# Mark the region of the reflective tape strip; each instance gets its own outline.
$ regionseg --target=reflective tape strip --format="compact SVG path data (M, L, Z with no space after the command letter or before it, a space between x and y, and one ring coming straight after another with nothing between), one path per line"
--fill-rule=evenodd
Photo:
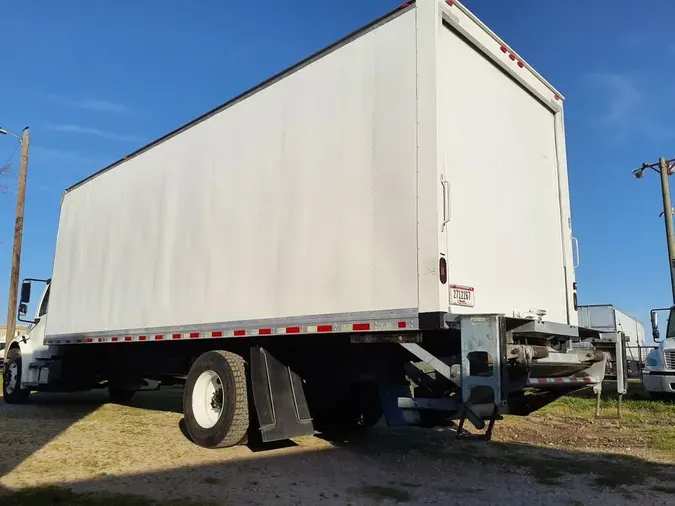
M240 327L218 328L200 330L170 329L163 329L153 332L149 330L138 333L121 334L117 331L108 335L94 334L96 335L60 336L45 339L45 344L50 345L75 344L88 344L130 342L173 341L201 339L228 338L254 336L265 336L342 333L384 332L417 329L418 323L417 317L404 319L366 320L343 322L326 322L304 325L298 324L278 326L257 325L249 327Z
M555 378L530 378L528 383L533 385L544 384L582 384L597 383L601 381L597 378L589 377L559 377Z

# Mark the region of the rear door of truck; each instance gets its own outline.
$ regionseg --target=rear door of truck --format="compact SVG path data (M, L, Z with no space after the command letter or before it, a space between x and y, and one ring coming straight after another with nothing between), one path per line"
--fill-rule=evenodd
M451 312L456 313L502 313L508 316L526 316L544 310L547 320L571 323L569 290L574 273L567 254L571 251L571 232L568 226L569 205L566 172L561 176L560 150L564 150L561 111L561 97L517 55L460 5L445 6L438 40L439 162L447 183L449 210L447 230L449 283L461 288L451 290ZM471 288L469 293L460 287Z

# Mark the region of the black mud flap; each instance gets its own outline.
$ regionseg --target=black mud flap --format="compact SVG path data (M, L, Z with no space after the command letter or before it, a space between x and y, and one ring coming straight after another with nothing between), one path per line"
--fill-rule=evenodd
M253 395L263 443L268 442L282 440L304 435L311 435L315 432L305 396L301 378L288 367L280 362L262 347L251 348L250 366Z

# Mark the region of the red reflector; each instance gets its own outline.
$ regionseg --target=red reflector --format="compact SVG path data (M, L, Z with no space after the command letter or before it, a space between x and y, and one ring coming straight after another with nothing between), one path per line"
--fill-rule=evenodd
M285 329L287 334L295 334L300 333L301 330L300 327L288 327Z
M244 330L235 330L234 332L234 336L244 336L246 335L246 331Z
M100 338L99 337L98 342L104 342L105 340L105 338Z
M124 340L127 341L132 341L132 336L125 336Z
M172 339L180 339L182 338L182 334L178 333L174 334L172 334Z
M454 0L446 0L446 4L448 4L450 6L454 5Z
M561 100L561 96L557 94L555 94L554 98L557 100Z
M443 285L447 283L447 262L444 256L439 259L439 277L440 281Z
M120 339L117 337L112 337L111 340L112 342L116 342Z
M356 323L358 324L353 324L353 330L356 331L361 331L370 330L370 324L368 323Z
M139 341L143 341L147 340L147 336L143 335L142 335L140 336L139 337Z
M333 328L332 325L320 325L317 327L317 331L320 332L332 332Z
M271 329L269 328L262 328L264 329L259 329L259 335L270 335L271 333Z
M93 341L93 339L91 338L87 338L86 341L88 343L92 343Z
M221 331L214 331L216 332L212 332L212 337L216 338L221 337L223 337L223 332Z
M507 48L505 46L501 46L500 49L503 53L506 53L507 52Z
M154 338L156 340L163 340L164 335L155 335Z
M509 58L513 61L515 61L516 58L514 54L509 54Z
M398 328L407 328L407 322L401 321L399 322L398 323Z
M200 334L195 332L191 333L189 335L190 338L199 338L200 336Z
M524 63L522 61L518 61L518 65L521 69L522 68L524 67Z

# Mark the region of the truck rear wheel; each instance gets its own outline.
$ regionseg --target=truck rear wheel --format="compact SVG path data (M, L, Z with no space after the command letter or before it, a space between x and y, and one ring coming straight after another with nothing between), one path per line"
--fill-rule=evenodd
M15 348L9 351L6 363L4 364L3 375L3 397L6 403L11 404L20 404L26 402L30 394L30 390L20 389L21 379L22 360L20 350Z
M187 432L195 443L206 448L226 447L235 445L245 438L249 425L249 413L246 374L244 360L239 356L229 352L217 350L204 353L194 362L187 377L183 400L183 408Z

